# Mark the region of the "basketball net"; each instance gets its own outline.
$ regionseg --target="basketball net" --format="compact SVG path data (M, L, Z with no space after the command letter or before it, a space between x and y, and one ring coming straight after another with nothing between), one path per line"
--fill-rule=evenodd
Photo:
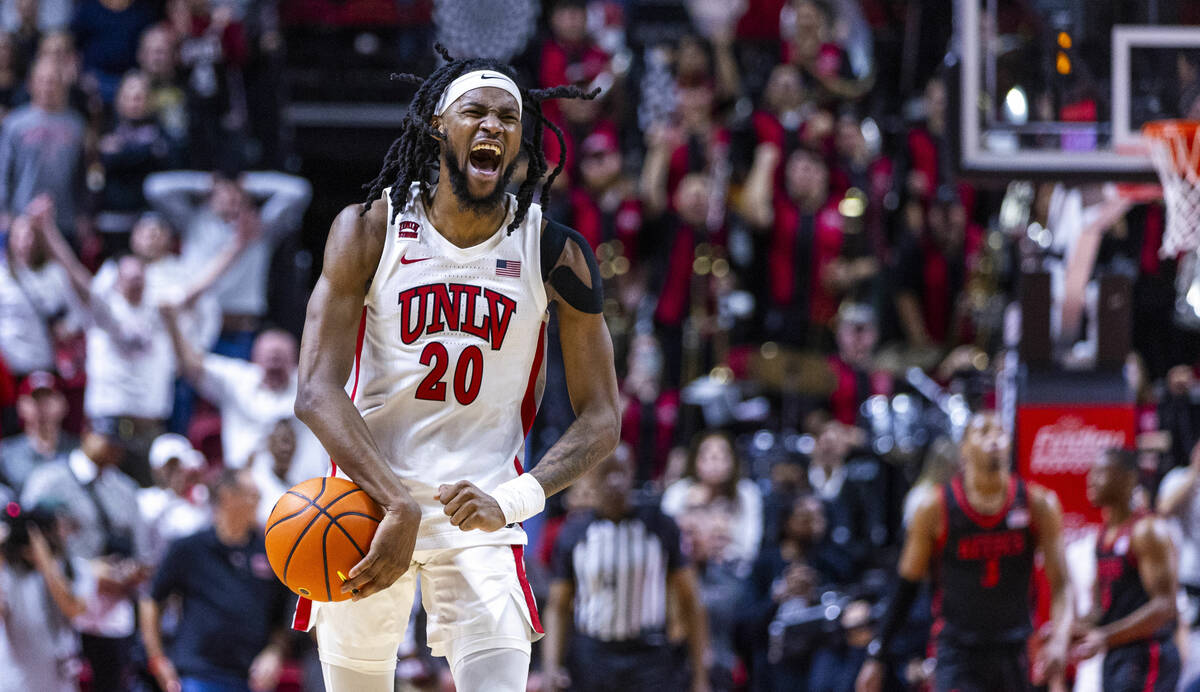
M1159 256L1166 258L1195 250L1200 246L1200 140L1196 137L1200 128L1200 121L1178 120L1164 120L1149 122L1141 129L1149 149L1150 156L1160 178L1166 212L1166 224Z

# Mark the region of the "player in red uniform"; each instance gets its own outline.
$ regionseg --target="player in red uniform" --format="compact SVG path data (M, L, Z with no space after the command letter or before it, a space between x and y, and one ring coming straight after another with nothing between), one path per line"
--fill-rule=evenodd
M1102 688L1107 692L1174 692L1181 673L1180 655L1173 641L1177 615L1176 601L1177 579L1174 550L1162 521L1151 513L1133 508L1133 491L1137 487L1139 471L1137 453L1131 450L1110 449L1088 473L1087 493L1090 502L1104 511L1104 526L1096 545L1096 573L1092 612L1079 623L1080 640L1071 651L1073 658L1086 659L1104 651Z
M878 636L868 648L868 659L858 675L858 692L877 692L882 686L889 643L908 615L921 581L932 572L935 587L934 606L936 621L932 633L936 647L935 691L944 692L1015 692L1032 689L1026 650L1032 627L1031 581L1036 551L1041 551L1053 596L1052 611L1053 629L1036 670L1040 679L1061 680L1069 643L1073 614L1061 537L1062 513L1054 494L1026 484L1010 472L1010 439L994 413L982 413L971 419L962 444L963 469L952 481L923 497L910 523L898 568L900 583L881 623Z

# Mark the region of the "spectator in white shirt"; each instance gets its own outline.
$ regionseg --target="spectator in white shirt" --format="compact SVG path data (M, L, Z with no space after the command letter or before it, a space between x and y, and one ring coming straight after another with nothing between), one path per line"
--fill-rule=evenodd
M741 476L740 462L729 437L722 432L706 431L694 436L683 478L669 485L664 492L661 501L662 512L673 518L681 517L688 510L702 508L721 508L729 511L731 516L731 535L724 559L749 563L757 556L762 537L763 517L761 493L753 481Z
M221 313L219 303L209 289L237 258L240 252L252 241L257 229L248 225L239 225L234 241L212 264L202 270L199 275L185 264L171 249L174 243L174 232L163 216L153 212L147 212L139 217L133 227L130 239L130 252L144 262L147 291L155 304L164 300L175 301L189 308L181 313L182 327L189 339L207 349L215 343L220 331ZM110 259L100 266L92 283L92 290L106 290L115 285L118 273L116 259Z
M1187 593L1188 606L1184 611L1190 631L1188 651L1200 652L1200 441L1191 449L1188 466L1179 466L1167 473L1160 485L1157 497L1157 510L1160 515L1170 520L1177 535L1175 542L1178 552L1178 574L1179 584ZM1200 657L1188 656L1182 677L1184 689L1191 690L1200 685Z
M245 213L248 200L256 205L262 231L229 271L216 283L214 290L224 314L224 330L216 351L225 355L248 357L251 342L267 311L267 280L271 256L279 241L298 228L311 197L311 185L304 179L277 172L249 172L235 180L216 174L192 171L155 173L147 177L144 190L147 200L176 227L182 230L181 253L184 263L192 267L205 266L233 241L239 217Z
M138 491L138 503L141 514L149 529L150 552L156 565L171 541L195 533L208 525L211 520L206 487L198 482L207 465L204 455L192 447L191 443L182 435L167 433L156 438L150 448L149 461L155 485Z
M277 420L265 442L265 448L255 453L250 464L252 475L261 495L257 515L260 528L264 528L272 510L279 497L294 485L304 480L292 473L297 441L297 427L299 423L293 416Z
M150 219L138 224L140 255L124 255L113 262L114 267L94 279L74 254L54 224L53 205L45 195L30 205L34 225L52 256L66 269L72 287L91 315L87 330L87 385L83 408L89 418L112 418L118 420L129 455L125 467L143 486L151 483L148 464L149 445L163 431L174 404L175 356L157 308L161 301L178 300L185 271L176 268L165 252L165 242L158 240L165 232ZM229 247L219 254L182 300L185 304L198 302L200 294L215 282L246 247L246 235L239 232Z
M111 287L92 288L92 277L74 255L54 224L53 206L46 197L40 197L31 205L35 228L40 233L53 257L66 269L73 289L88 311L86 372L88 381L84 399L84 412L90 418L109 418L117 420L129 457L123 467L145 486L150 482L147 456L151 441L164 431L165 421L171 413L174 395L174 357L154 301L147 297L145 261L135 255L124 255L117 262L117 278Z
M54 370L54 353L52 325L68 312L69 279L62 267L49 260L27 214L14 219L9 230L4 261L0 269L0 353L14 376L21 377L38 370Z
M250 361L197 351L179 330L176 307L168 304L162 307L163 317L175 349L181 374L196 386L201 395L216 405L220 412L224 465L229 468L242 468L248 465L254 452L259 450L279 419L293 416L297 386L298 349L295 337L287 331L272 329L264 330L254 339ZM328 469L328 458L316 439L306 427L300 426L292 472L306 478L322 475Z
M253 226L239 223L234 242L198 278L171 249L174 243L173 231L165 218L153 211L142 215L134 225L130 239L131 252L145 262L146 284L154 305L164 301L176 301L187 308L180 313L181 327L188 338L206 350L214 345L221 329L221 311L218 301L209 289L216 280L239 256L257 231ZM194 392L183 380L176 380L170 428L177 431L185 430L193 409ZM100 267L92 284L93 290L107 290L115 284L117 275L117 261L110 259Z

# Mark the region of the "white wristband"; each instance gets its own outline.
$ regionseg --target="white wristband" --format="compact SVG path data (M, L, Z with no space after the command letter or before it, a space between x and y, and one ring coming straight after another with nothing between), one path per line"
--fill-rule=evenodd
M495 489L492 495L501 508L505 521L509 524L523 521L541 512L545 505L546 496L541 484L530 474L526 473L520 475L516 478L503 483Z

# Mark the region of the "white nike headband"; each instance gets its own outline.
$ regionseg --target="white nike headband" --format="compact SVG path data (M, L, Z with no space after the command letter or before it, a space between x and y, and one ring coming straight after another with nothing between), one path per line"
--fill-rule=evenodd
M435 115L441 116L453 103L465 93L476 88L491 87L502 89L511 94L517 102L519 117L523 112L523 103L520 91L514 81L506 75L492 70L478 70L461 75L449 84L444 91L435 109Z

